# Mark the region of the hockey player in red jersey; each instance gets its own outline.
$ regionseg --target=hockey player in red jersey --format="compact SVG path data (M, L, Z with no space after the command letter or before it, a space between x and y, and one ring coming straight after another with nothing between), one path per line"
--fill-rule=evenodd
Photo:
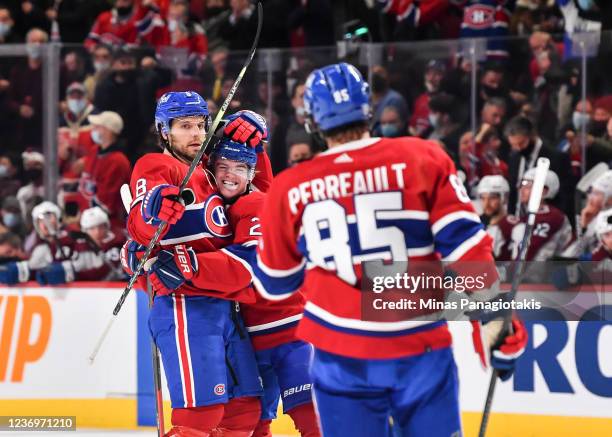
M257 422L260 412L259 399L261 392L253 352L248 339L243 334L243 326L233 302L203 295L196 279L187 282L181 277L185 294L155 297L149 321L151 332L161 354L171 396L173 428L168 435L180 435L191 428L207 435L223 431L228 436L249 436ZM191 177L180 200L178 187L191 161L203 143L210 121L206 101L195 92L171 92L163 95L158 102L155 124L163 150L163 154L148 154L139 159L134 168L130 185L133 200L128 220L128 232L135 241L146 246L162 220L169 224L159 241L162 250L157 255L158 263L149 272L152 282L161 277L176 277L180 270L173 270L174 256L183 261L182 269L186 267L186 257L197 264L197 255L231 244L232 231L226 216L224 206L210 173L206 171L206 157ZM262 141L268 133L262 117L248 111L241 111L229 117L223 133L229 137L247 143L259 152L263 152ZM270 165L266 153L261 153L254 185L265 191L271 177ZM227 256L226 267L240 264ZM217 296L228 299L228 295L218 291ZM187 250L183 243L188 243L194 250ZM228 412L232 413L232 418L222 417Z
M308 370L312 349L310 345L298 340L295 335L295 329L303 311L304 299L300 292L280 302L268 301L258 294L256 303L240 304L242 315L255 350L264 389L261 419L252 437L270 437L270 422L275 418L279 400L282 395L284 412L292 417L296 427L304 437L316 437L320 435L312 402L311 383ZM259 235L259 215L266 195L252 189L251 182L254 178L257 154L247 145L223 139L216 147L210 158L209 167L213 173L219 192L227 206L228 219L233 229L233 244L217 252L210 252L197 255L197 265L191 264L191 282L198 282L203 288L212 290L221 282L219 275L224 275L223 263L226 256L239 254L236 259L241 260L245 252L254 252ZM153 285L157 295L182 294L183 287L177 288L175 280L162 273L154 276ZM232 268L232 275L237 287L245 281L251 281L250 268L245 264L242 270ZM162 261L156 261L150 269L160 271Z
M311 129L321 133L330 148L311 160L278 175L270 188L261 215L262 236L259 241L256 259L250 259L257 290L271 300L285 299L301 288L308 299L297 332L298 337L313 344L315 349L311 370L318 415L324 436L363 436L386 435L389 416L393 416L402 435L451 435L461 433L455 363L452 356L450 335L445 321L413 321L383 322L362 320L361 301L362 260L437 260L454 261L475 260L492 263L490 236L486 234L456 173L452 161L437 144L414 138L373 139L368 134L369 104L369 87L355 67L342 63L315 70L306 81L305 106ZM523 324L513 321L515 333L504 337L491 362L507 378L512 372L514 360L522 352L526 339Z

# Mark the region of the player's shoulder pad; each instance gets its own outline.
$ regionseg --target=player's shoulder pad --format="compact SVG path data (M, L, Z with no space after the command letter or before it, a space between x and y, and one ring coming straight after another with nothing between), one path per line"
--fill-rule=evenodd
M148 153L142 156L136 161L135 166L135 170L137 167L146 168L157 167L161 166L165 166L176 163L176 158L162 153L154 152L156 153Z
M131 178L132 182L144 175L148 175L149 177L152 175L157 176L161 173L168 174L168 170L176 166L177 162L176 159L171 156L160 153L148 153L139 158L136 162L133 169Z

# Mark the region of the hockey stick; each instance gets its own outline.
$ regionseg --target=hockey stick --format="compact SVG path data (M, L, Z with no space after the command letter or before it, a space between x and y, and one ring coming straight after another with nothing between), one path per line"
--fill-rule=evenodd
M185 188L202 157L207 151L214 134L230 104L237 89L254 57L259 40L263 22L263 9L261 3L258 3L258 24L256 34L249 55L230 90L227 95L221 107L217 113L201 147L192 161L179 187L179 196ZM158 227L147 247L145 252L118 301L113 311L113 314L89 358L92 364L126 298L148 259L155 245L167 226L167 222L162 222Z
M152 360L154 381L154 385L156 405L156 413L158 437L163 437L165 433L163 406L163 400L161 380L161 373L159 351L153 337L151 337L151 344ZM154 294L149 280L147 280L147 285L149 297L149 307L151 310L154 300Z
M536 172L532 187L527 209L528 214L527 223L519 248L518 254L514 262L511 288L508 298L512 301L516 294L522 278L525 260L534 226L537 213L539 209L542 197L546 176L550 163L547 158L539 158L537 162ZM491 376L481 422L478 437L485 437L494 394L498 377L498 371L494 369ZM498 342L511 328L511 313L508 313L504 318L501 330L498 336Z

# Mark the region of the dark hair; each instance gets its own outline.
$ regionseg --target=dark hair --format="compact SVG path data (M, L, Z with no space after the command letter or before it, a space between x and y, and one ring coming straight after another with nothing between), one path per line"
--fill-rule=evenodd
M295 97L298 87L301 86L305 85L305 81L304 80L300 80L296 82L291 89L290 98L292 99Z
M22 241L20 237L16 234L12 232L3 232L5 233L0 233L0 245L7 244L16 249L20 249L22 246ZM2 9L1 6L0 9Z
M511 119L507 124L505 128L504 133L506 137L514 135L523 135L529 137L536 133L535 130L534 125L530 119L526 117L520 115Z
M439 93L431 97L429 104L430 110L441 113L446 114L452 114L455 109L455 99L452 95L445 93Z

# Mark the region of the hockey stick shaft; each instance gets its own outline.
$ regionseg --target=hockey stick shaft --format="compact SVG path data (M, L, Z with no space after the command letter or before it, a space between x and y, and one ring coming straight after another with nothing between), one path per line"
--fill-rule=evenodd
M163 437L165 433L164 415L163 408L163 400L161 380L161 372L159 351L153 337L151 337L151 344L152 360L156 406L156 414L158 437ZM149 309L152 308L154 301L154 294L149 280L147 280L147 285L149 297Z
M201 147L192 161L179 187L179 196L185 188L195 170L200 163L203 156L207 151L216 130L225 114L232 100L234 95L254 57L259 40L263 22L263 9L261 3L258 3L258 24L256 34L249 55L230 90L227 95L221 107L217 113ZM133 273L128 283L118 301L113 311L112 319L97 344L89 359L93 363L98 352L115 318L121 309L129 293L132 288L161 235L167 226L167 222L161 222L147 247L136 269Z
M517 292L523 275L523 270L528 249L531 237L535 224L536 215L540 207L545 181L550 164L548 158L538 158L536 171L527 208L528 215L527 224L521 241L519 247L518 255L514 262L512 280L510 294L510 298L513 299ZM484 407L478 437L485 437L498 376L498 371L494 368L490 380ZM511 313L504 318L500 336L506 335L511 326Z

